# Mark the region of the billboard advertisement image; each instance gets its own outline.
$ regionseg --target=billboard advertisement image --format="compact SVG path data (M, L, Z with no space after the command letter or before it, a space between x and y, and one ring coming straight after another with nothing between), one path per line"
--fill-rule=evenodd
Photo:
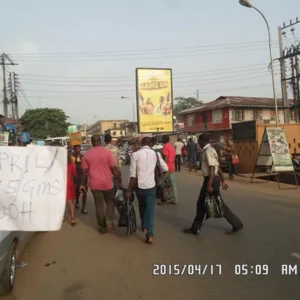
M140 133L171 132L173 131L173 102L172 79L172 69L158 69L136 68L136 75L137 97L137 106L139 130Z

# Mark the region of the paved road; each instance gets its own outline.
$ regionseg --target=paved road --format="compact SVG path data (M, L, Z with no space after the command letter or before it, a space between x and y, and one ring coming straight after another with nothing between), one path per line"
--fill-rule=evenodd
M79 225L75 229L64 223L62 230L58 232L36 234L26 251L22 260L28 263L28 267L18 270L16 286L12 295L5 299L24 300L79 300L122 299L127 300L148 299L233 300L237 299L246 300L260 299L285 300L299 300L299 276L281 276L281 266L285 264L297 265L300 275L300 260L290 253L300 253L299 226L300 214L299 191L286 190L278 191L275 183L261 184L250 184L243 178L232 182L229 190L224 193L224 198L235 213L239 215L244 222L245 230L237 235L229 235L230 225L224 220L211 220L205 223L200 237L182 234L181 229L189 225L194 216L196 201L202 181L200 174L184 171L176 175L181 203L177 206L158 206L156 216L156 232L154 245L144 245L142 233L138 232L135 236L127 237L122 229L118 231L118 236L98 235L92 200L89 198L89 216L80 216ZM218 264L222 266L222 275L217 275L218 269L214 268L214 276L207 270L205 275L153 276L153 264L177 264L181 267L188 264L199 265L214 265ZM252 275L250 265L268 265L268 275ZM249 265L249 275L235 275L235 265Z

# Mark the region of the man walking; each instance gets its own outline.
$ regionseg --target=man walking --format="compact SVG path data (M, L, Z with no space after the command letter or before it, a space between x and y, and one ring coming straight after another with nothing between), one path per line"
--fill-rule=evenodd
M181 138L178 138L177 142L174 143L174 146L176 151L175 166L175 170L176 172L180 172L181 170L182 151L182 150L184 146L184 145L181 140Z
M141 221L142 229L146 236L146 241L149 245L153 243L154 227L154 219L156 200L156 193L155 170L159 158L159 164L160 164L162 173L168 172L168 167L161 157L156 155L155 151L151 150L151 143L152 141L150 137L144 137L142 141L142 148L139 150L133 153L130 168L130 178L127 196L129 200L134 189L135 189L139 204L139 210Z
M113 145L112 144L112 139L111 135L107 134L106 136L105 134L104 140L106 144L106 148L111 151L116 161L117 165L118 168L121 173L122 166L122 162L120 156L120 151L118 147ZM114 183L114 197L115 197L118 187L118 181L116 177L114 175L113 179Z
M200 192L197 204L197 211L196 216L193 223L191 227L187 229L182 229L185 233L198 235L202 226L203 221L206 213L205 208L205 200L207 194L212 194L221 197L220 190L220 186L222 181L222 187L225 191L228 187L225 181L223 174L219 166L219 161L218 156L216 151L209 143L209 137L206 133L199 136L199 145L204 151L202 155L202 160L201 164L202 168L202 172L204 177L203 185ZM228 222L232 225L232 231L235 232L241 231L243 229L243 225L241 221L230 209L224 202L222 198L223 204L224 216Z
M121 173L118 167L115 159L112 153L101 144L101 139L99 135L93 135L91 139L93 147L85 153L82 159L82 167L83 175L80 190L86 192L84 185L88 175L89 179L89 186L92 192L95 204L97 221L100 228L100 233L104 233L108 232L114 234L115 230L113 223L114 211L114 200L113 179L113 175L117 178L119 187L122 187Z
M175 180L175 159L176 155L175 148L171 145L169 136L164 134L163 139L163 145L164 143L163 152L163 157L168 166L168 170L169 168L167 179L169 179L172 189L173 197L174 198L166 203L173 204L177 204L179 201L178 197L177 188Z

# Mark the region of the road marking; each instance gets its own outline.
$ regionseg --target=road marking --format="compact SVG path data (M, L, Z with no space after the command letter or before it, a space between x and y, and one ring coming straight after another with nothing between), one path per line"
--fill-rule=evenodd
M300 254L298 253L291 253L291 255L299 259L300 259Z

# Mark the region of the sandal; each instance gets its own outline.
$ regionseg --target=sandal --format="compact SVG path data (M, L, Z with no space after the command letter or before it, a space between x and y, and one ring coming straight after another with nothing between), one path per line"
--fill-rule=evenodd
M77 223L75 222L77 221L72 221L71 224L72 227L75 227Z
M81 213L87 215L88 213L85 209L81 211Z

